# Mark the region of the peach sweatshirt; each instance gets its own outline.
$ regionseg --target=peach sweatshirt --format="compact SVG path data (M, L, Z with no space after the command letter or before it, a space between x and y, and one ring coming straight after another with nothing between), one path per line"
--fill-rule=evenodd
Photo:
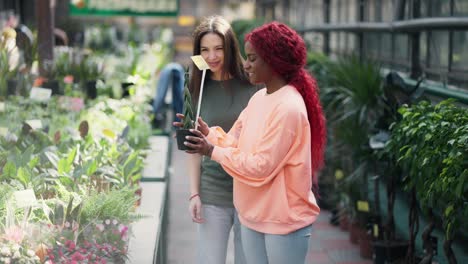
M320 211L311 189L312 184L311 171L310 129L305 104L299 92L293 86L285 86L270 95L263 89L254 94L227 135L220 127L211 127L207 139L215 146L211 158L221 164L228 174L234 178L234 204L238 212L241 223L246 226L259 232L271 234L287 234L309 225L315 221Z

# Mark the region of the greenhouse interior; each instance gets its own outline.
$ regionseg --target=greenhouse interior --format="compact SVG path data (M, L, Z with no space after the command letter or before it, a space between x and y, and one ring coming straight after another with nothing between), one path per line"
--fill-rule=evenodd
M263 235L266 245L266 263L311 264L468 263L468 205L468 0L0 0L0 263L131 263L135 264L236 263L260 264L251 255L259 255L260 246L247 246L247 229ZM271 230L246 214L243 195L247 185L255 198L248 201L257 215L273 215L279 207L277 201L286 201L285 210L293 210L298 206L287 185L284 193L270 194L287 180L281 172L268 183L250 184L264 175L237 175L250 169L237 167L260 160L269 132L259 130L253 147L241 146L249 125L247 116L263 88L270 97L267 83L258 82L261 70L281 79L292 88L294 82L276 70L275 60L288 59L289 51L255 50L255 38L269 25L287 28L306 45L304 63L289 57L291 64L313 77L323 117L326 142L323 149L323 165L310 175L302 175L304 187L317 179L320 196L309 187L316 210L304 243L303 260L283 262L285 256L294 256L298 250L294 245L280 246L279 257L271 257L267 237L280 237L279 233L255 230ZM176 137L184 120L183 127L198 129L196 150L184 150ZM221 147L213 143L220 127L236 137L232 147ZM241 84L251 90L230 89L236 76L230 68L239 59L244 78ZM270 47L283 47L280 30L270 30L271 38L262 43ZM287 166L297 166L303 161L292 158L287 165L273 164L275 171L288 171ZM219 220L209 208L230 212L229 220ZM215 30L218 17L227 22L223 34ZM213 53L207 35L221 41ZM295 212L283 211L282 216L306 217ZM207 20L210 24L207 33L198 33ZM245 162L237 159L247 149L254 152L245 154ZM219 123L198 121L200 116ZM203 153L202 143L212 148ZM207 67L200 66L194 55L198 57ZM266 199L283 195L282 200ZM241 132L233 131L240 122Z

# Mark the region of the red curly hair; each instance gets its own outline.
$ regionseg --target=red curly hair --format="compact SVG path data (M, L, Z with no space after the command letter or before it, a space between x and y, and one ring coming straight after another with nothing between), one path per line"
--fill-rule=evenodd
M305 103L307 111L311 134L311 154L314 194L318 189L318 180L315 172L324 165L324 152L326 141L326 129L325 120L318 94L319 89L315 80L304 68L307 56L306 46L304 41L298 33L284 24L277 22L271 22L255 29L245 36L245 41L250 42L260 57L267 62L276 74L283 77L289 85L294 86L301 94Z

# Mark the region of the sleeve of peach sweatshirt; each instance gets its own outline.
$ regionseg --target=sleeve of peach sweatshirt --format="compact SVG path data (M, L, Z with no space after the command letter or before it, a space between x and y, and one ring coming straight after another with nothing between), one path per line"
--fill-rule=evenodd
M211 127L208 134L206 138L210 143L216 146L225 147L237 147L238 139L242 129L242 121L244 114L245 110L241 112L241 113L236 121L233 126L227 134L222 128L217 126Z
M298 144L296 137L296 133L301 133L303 126L303 119L297 111L288 108L273 114L270 121L259 140L255 145L251 153L246 153L235 147L222 147L216 146L213 151L211 158L221 164L223 167L231 176L244 183L253 186L260 186L272 180L283 167L292 153L290 151L293 146ZM249 136L244 134L243 136Z

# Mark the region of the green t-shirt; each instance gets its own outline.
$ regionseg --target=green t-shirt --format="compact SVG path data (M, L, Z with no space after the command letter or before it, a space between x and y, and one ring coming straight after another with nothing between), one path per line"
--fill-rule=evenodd
M209 126L218 126L227 132L229 131L241 112L246 106L251 96L257 91L256 87L252 85L247 81L242 81L235 79L220 81L212 80L208 78L205 82L204 87L200 115ZM218 163L203 155L201 167L200 195L202 203L221 206L233 206L233 180Z

